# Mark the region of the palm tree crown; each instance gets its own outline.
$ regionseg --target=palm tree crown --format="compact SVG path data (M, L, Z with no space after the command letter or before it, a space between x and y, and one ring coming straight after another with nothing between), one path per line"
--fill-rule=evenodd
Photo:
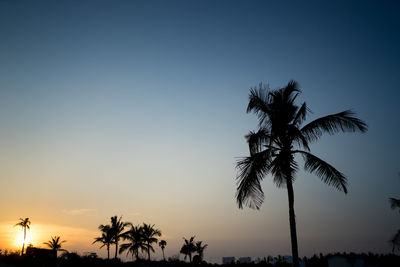
M30 225L31 223L29 219L30 218L26 218L24 219L20 218L20 221L16 224L13 226L19 226L23 229L24 233L24 236L23 243L21 251L21 255L23 255L24 251L24 249L26 238L26 230L29 229L30 229Z
M154 247L153 249L152 243L155 243L159 240L155 237L157 237L161 236L161 231L158 229L154 228L155 225L154 224L152 225L144 223L143 222L142 231L143 239L146 245L146 250L148 254L148 260L150 260L150 251L154 252Z
M107 250L107 256L108 260L110 258L109 251L111 245L114 244L114 237L111 229L109 225L103 226L105 225L101 225L100 224L99 229L102 233L103 234L99 237L95 238L95 240L93 243L93 244L99 242L97 243L102 243L102 244L100 248L106 246Z
M194 240L195 236L192 236L189 240L185 238L182 239L184 239L184 243L182 247L181 248L180 253L185 255L184 259L186 259L187 256L189 256L189 261L192 262L192 253L196 252L196 248L194 242Z
M50 238L52 239L47 242L42 243L46 245L54 251L55 257L57 257L57 251L60 250L64 250L62 249L61 248L63 243L67 242L64 240L61 241L61 237L59 236L55 236Z
M116 247L115 254L115 258L117 258L118 252L118 244L119 240L123 237L123 232L126 226L130 224L121 221L122 217L118 218L117 216L113 216L112 218L111 216L111 225L109 226L111 230L111 232L113 236L113 243L114 243ZM102 225L99 227L107 227L107 226Z
M324 133L333 134L340 132L363 132L367 131L367 124L355 117L353 112L349 110L319 118L303 126L302 125L305 120L309 110L305 102L299 106L294 103L300 91L298 85L295 81L290 81L285 87L270 92L261 83L259 87L250 90L249 101L247 112L254 112L259 118L259 128L256 132L251 131L246 137L249 146L250 156L241 159L237 162L238 174L237 179L238 183L236 197L239 208L245 205L258 210L264 201L264 194L260 183L266 175L271 173L275 184L279 187L286 187L288 191L289 207L289 216L292 246L292 250L294 265L298 267L297 237L295 224L293 184L298 165L293 156L301 155L305 162L304 169L319 176L323 182L347 193L347 178L332 166L318 157L310 153L309 144L319 139Z
M164 250L167 244L168 243L164 240L160 240L159 243L159 245L162 251L163 255L163 259L165 262L165 259Z
M147 247L145 243L144 243L142 226L135 226L130 223L129 226L130 224L131 229L127 231L123 234L123 239L128 241L128 243L120 245L120 253L124 252L126 250L127 252L127 256L130 252L132 255L132 257L135 256L137 261L139 258L139 248L142 252L146 251Z
M203 260L204 252L204 251L208 246L208 244L204 244L203 246L202 241L197 241L195 244L195 249L198 254L200 258L200 260Z

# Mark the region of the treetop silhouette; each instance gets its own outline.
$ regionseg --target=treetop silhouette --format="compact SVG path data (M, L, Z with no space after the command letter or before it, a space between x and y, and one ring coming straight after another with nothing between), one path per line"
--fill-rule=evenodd
M355 113L349 110L319 118L302 126L310 111L305 102L299 106L295 104L296 99L301 92L298 83L291 80L285 87L275 90L268 91L267 87L260 84L258 88L251 88L247 113L254 112L258 117L259 125L258 131L251 131L245 137L249 147L250 156L240 159L237 163L238 170L236 200L239 208L243 208L244 205L254 209L259 209L264 201L264 194L260 183L270 172L273 177L273 182L279 187L286 187L288 192L290 230L291 236L293 262L295 267L299 265L294 205L294 195L293 184L295 180L295 174L300 167L293 156L300 155L304 158L304 170L317 175L325 183L332 186L341 191L347 193L347 178L331 165L310 152L309 144L316 141L325 133L331 135L341 132L367 132L367 126L363 121L355 117Z

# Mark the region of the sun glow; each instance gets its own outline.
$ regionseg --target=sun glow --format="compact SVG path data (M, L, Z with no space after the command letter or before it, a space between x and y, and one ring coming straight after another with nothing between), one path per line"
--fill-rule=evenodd
M16 241L19 247L23 247L22 246L24 243L24 234L22 233L20 233L17 238ZM25 247L29 244L31 243L31 235L30 231L27 231L26 236L25 243Z

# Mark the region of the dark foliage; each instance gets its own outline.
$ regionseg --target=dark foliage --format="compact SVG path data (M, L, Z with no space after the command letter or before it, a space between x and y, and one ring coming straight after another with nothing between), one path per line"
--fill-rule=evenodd
M180 261L154 261L140 260L136 262L122 262L118 259L113 259L109 261L92 256L81 256L76 253L65 253L64 255L56 260L60 267L75 267L86 266L90 267L99 266L122 266L126 267L130 266L135 267L154 267L191 266L196 265ZM320 254L319 256L315 255L309 258L303 258L303 260L306 264L307 267L328 267L328 260L334 257L343 257L351 261L354 260L362 260L366 266L389 267L400 266L400 256L393 254L382 254L364 253L360 254L350 253L336 253L324 255ZM0 265L3 264L16 267L28 266L39 267L54 267L55 263L54 259L40 259L27 256L21 256L15 253L0 254ZM209 264L203 261L203 262L196 264L199 266L220 266L229 267L236 266L281 267L288 267L292 265L279 260L274 264L268 263L267 259L256 262L244 264L235 263L222 265L216 264Z

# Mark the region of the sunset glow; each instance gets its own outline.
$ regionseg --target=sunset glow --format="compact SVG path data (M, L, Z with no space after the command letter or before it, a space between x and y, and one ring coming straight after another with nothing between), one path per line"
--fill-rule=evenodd
M22 246L24 243L24 234L23 233L19 234L19 235L16 240L18 247L22 247ZM29 232L27 232L25 242L25 249L28 244L31 244L31 233Z

